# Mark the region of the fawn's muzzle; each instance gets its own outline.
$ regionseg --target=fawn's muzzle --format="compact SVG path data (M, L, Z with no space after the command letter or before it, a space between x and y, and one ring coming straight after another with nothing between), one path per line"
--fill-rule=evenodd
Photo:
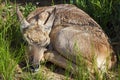
M35 64L37 65L32 65L29 67L31 72L37 72L39 70L40 66L40 64Z
M31 72L35 72L39 70L40 62L44 56L44 52L46 49L47 48L37 46L35 45L29 45L28 52L28 56L29 66L30 64L29 68Z

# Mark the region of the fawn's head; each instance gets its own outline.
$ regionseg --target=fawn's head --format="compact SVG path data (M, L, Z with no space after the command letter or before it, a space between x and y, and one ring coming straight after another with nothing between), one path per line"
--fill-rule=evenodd
M29 62L31 66L29 67L34 71L35 71L39 68L39 64L43 56L44 52L45 51L47 46L49 45L50 41L49 33L50 33L55 17L55 11L56 9L54 8L50 11L52 12L46 11L42 12L37 15L39 16L34 16L34 17L33 16L34 21L30 22L26 20L18 8L17 9L17 14L19 19L21 23L21 27L20 28L24 38L28 43L28 56ZM34 19L34 18L38 18L36 19L38 20Z

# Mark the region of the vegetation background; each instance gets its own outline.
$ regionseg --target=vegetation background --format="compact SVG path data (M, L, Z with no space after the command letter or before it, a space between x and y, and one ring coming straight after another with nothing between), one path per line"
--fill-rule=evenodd
M99 23L105 32L109 37L113 46L114 49L118 57L118 60L117 67L114 68L116 69L112 69L108 74L104 76L103 80L120 80L120 60L119 62L120 56L120 0L0 0L0 80L34 80L32 79L39 80L46 80L45 76L43 79L43 76L41 72L38 74L33 74L29 72L21 74L23 75L19 77L17 74L20 74L16 71L16 67L18 64L23 65L25 65L21 63L25 60L25 47L26 43L23 39L19 28L20 24L17 17L16 12L16 4L19 4L24 16L26 16L32 11L36 8L42 6L52 5L59 4L74 4L83 10L87 13L95 20ZM84 74L81 74L81 75L74 78L76 80L84 80L88 79L89 76ZM65 76L66 76L66 80L70 80L68 78L69 73L68 75L66 71ZM97 80L101 79L99 77L95 77L95 80L97 79ZM82 72L84 73L84 71ZM96 74L97 76L97 73Z

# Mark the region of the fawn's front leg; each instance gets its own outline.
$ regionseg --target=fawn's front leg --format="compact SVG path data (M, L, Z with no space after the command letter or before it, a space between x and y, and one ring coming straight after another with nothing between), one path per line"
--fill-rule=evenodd
M44 59L53 63L60 67L61 67L67 70L71 70L69 71L72 72L74 74L77 70L77 65L71 62L67 59L65 58L55 51L47 51L44 55Z

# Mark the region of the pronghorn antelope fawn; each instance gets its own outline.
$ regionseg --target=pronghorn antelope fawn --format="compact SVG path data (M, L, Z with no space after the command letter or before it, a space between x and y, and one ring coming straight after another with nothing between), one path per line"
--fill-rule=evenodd
M25 40L28 42L28 52L30 67L32 71L37 71L39 67L41 59L45 59L57 65L66 69L67 67L67 62L65 61L71 61L73 70L76 68L77 67L75 66L80 64L79 61L76 61L77 56L82 56L85 60L86 64L90 66L87 67L89 67L93 65L92 62L94 56L95 58L97 68L103 70L106 68L110 69L115 63L116 61L116 55L115 55L111 46L108 38L102 29L90 16L80 9L73 5L69 4L59 4L61 5L56 5L52 6L44 7L37 8L36 10L32 12L28 15L27 19L26 20L18 8L17 10L17 14L21 23L21 31ZM77 46L77 50L76 51L75 46Z

